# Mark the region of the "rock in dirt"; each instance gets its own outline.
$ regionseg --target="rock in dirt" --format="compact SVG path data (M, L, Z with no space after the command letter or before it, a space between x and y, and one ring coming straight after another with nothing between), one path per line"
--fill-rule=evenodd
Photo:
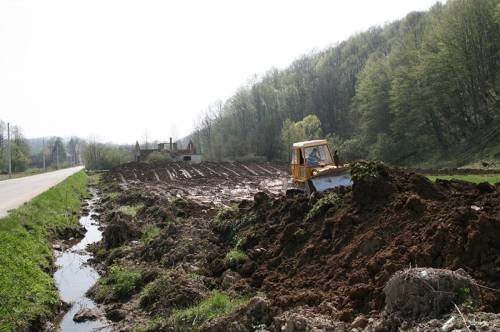
M444 313L449 312L454 308L454 304L460 304L465 301L472 301L479 304L479 296L477 288L473 279L462 270L452 271L444 269L424 268L414 268L397 272L388 282L384 288L384 292L386 297L386 304L385 311L390 314L394 314L401 317L414 319L425 317L437 317Z
M76 322L94 321L100 318L101 316L101 312L96 308L82 308L74 315L73 320Z
M274 318L273 326L276 331L295 332L324 331L346 331L348 326L346 323L332 319L332 316L316 313L313 308L307 307L296 307L296 308L289 310Z
M351 324L351 328L362 329L368 324L368 319L363 315L359 315L361 316L356 317L352 323Z
M107 311L106 312L106 318L113 322L117 322L121 321L127 317L127 311L123 309L115 308L116 309L111 309Z

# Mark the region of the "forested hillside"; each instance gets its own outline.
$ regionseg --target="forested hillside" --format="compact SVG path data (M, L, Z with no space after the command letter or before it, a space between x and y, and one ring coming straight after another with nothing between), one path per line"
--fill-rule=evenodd
M397 164L412 164L441 160L464 162L473 154L483 149L500 146L500 3L496 0L450 0L445 5L437 4L427 12L411 12L405 18L382 27L374 27L324 51L301 57L284 70L273 69L257 81L240 89L229 99L209 107L191 137L207 158L216 159L261 156L267 159L286 159L291 141L328 136L344 160L359 158L374 158Z

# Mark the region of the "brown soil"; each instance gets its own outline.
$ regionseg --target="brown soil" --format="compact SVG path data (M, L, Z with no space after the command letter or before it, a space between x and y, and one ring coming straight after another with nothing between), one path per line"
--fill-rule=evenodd
M270 303L265 310L275 319L267 328L278 330L286 324L300 324L301 319L309 320L311 326L348 326L355 317L379 317L385 306L384 287L394 273L409 267L429 267L455 270L462 269L475 279L480 293L481 310L496 312L500 311L500 293L491 290L500 287L500 185L474 184L457 181L430 182L423 176L373 163L358 163L353 168L353 188L338 188L331 193L309 197L291 191L284 195L280 192L282 180L286 173L284 164L262 164L204 163L195 167L176 163L153 167L146 164L130 163L103 175L104 192L119 192L118 198L104 198L101 204L101 221L107 228L101 245L95 248L97 265L103 272L112 264L138 267L146 271L155 270L156 280L167 274L175 277L175 282L168 284L157 282L159 296L140 297L138 291L128 303L114 304L113 310L127 310L130 314L114 327L118 330L159 314L168 314L172 308L188 306L212 289L220 289L234 297L250 297L263 292ZM119 205L144 205L133 218L114 212ZM146 243L139 242L147 227L152 225L161 228L160 235ZM225 255L236 246L248 256L237 262L228 262ZM219 319L208 328L228 323ZM234 206L223 213L217 213L223 206ZM347 324L325 322L326 318ZM328 197L335 197L335 203L326 202ZM319 212L311 214L306 218L312 208ZM248 321L250 314L241 320ZM193 273L200 277L193 280Z
M244 239L242 247L252 261L238 268L246 270L246 265L252 264L252 271L240 271L246 273L251 285L265 291L279 308L287 308L304 304L317 305L326 300L333 302L339 310L366 313L383 310L384 305L383 287L394 272L411 266L445 268L454 270L462 268L480 282L491 288L500 288L500 186L477 185L456 181L438 181L435 185L422 176L381 166L375 178L354 172L353 192L338 192L344 203L309 222L304 221L307 212L317 200L303 197L291 198L284 197L271 198L242 210L242 214L256 213L256 222L244 225L239 232ZM482 288L483 309L499 311L500 307L500 295Z

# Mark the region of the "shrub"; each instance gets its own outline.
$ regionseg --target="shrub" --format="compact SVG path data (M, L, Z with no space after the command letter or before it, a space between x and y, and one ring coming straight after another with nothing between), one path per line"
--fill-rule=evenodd
M146 162L154 165L160 164L165 162L169 162L174 161L168 153L163 153L156 151L148 155L146 159Z

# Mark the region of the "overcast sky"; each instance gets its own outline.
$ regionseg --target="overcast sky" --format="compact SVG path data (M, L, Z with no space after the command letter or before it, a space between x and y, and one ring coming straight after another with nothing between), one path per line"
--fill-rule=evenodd
M273 67L284 68L301 55L326 48L374 25L380 25L403 17L411 11L429 9L437 0L312 0L306 1L266 0L132 1L121 0L51 1L0 0L0 119L20 125L28 137L77 135L82 137L97 136L101 141L132 142L143 139L146 129L150 140L165 140L173 133L178 138L190 132L197 117L210 104L219 99L226 99L256 74L261 75Z

